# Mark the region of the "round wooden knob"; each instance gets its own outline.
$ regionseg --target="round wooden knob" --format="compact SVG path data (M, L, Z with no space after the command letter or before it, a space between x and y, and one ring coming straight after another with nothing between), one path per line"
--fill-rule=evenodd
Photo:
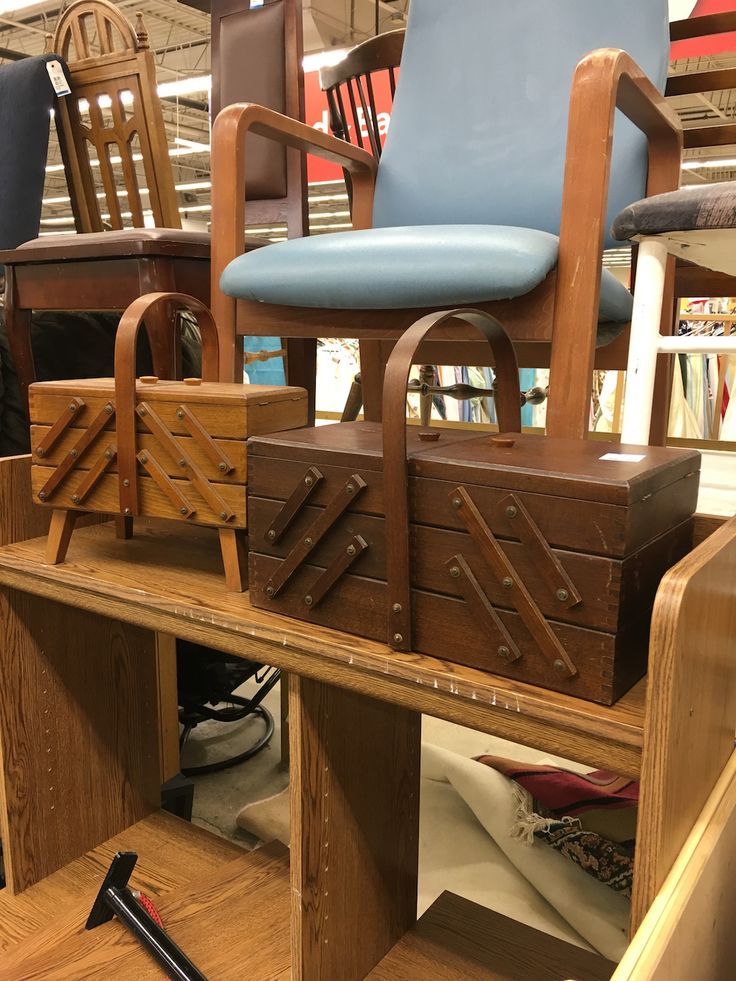
M421 430L418 434L420 441L433 442L437 441L440 437L440 432L438 431Z
M191 377L183 379L184 383L188 385L196 386L202 384L202 379L195 377Z
M144 384L154 384L158 382L159 378L156 376L141 376L139 380Z
M489 441L495 446L506 448L514 447L515 439L509 436L492 436Z

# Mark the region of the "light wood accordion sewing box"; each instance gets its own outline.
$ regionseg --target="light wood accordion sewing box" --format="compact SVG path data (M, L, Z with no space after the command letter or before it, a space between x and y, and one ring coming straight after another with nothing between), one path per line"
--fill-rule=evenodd
M33 497L38 503L54 508L47 552L48 563L64 561L75 519L85 511L117 515L122 536L131 536L133 518L165 518L218 528L228 589L244 589L247 461L247 436L307 424L307 393L301 388L217 383L200 379L166 381L151 377L135 378L135 342L145 309L155 302L144 297L128 309L117 331L114 378L42 382L30 386ZM196 311L203 341L203 378L217 378L217 346L214 325L203 307Z

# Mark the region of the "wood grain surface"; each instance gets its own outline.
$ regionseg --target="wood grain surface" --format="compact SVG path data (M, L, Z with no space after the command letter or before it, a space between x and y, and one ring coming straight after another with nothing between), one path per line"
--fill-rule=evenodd
M288 852L282 845L270 845L263 849L239 855L198 877L190 877L183 887L168 891L154 901L168 933L207 977L217 981L240 981L244 978L288 981L290 974L290 956L288 910ZM68 981L72 978L126 981L159 981L164 972L117 919L86 932L84 925L91 904L78 901L54 923L9 951L0 970L0 981Z
M8 889L16 894L159 807L160 781L154 636L146 630L11 589L0 590L0 693L0 746L2 750L2 807L0 825Z
M679 978L703 981L720 981L732 975L736 957L736 938L730 913L736 900L736 755L732 755L705 805L665 881L625 954L614 976L615 981L672 981Z
M736 711L736 674L734 664L736 629L736 604L733 591L736 580L736 517L722 525L663 578L653 612L643 760L631 926L637 929L733 752Z
M292 958L293 981L341 981L363 978L416 920L419 831L419 788L421 721L420 713L290 674Z
M613 707L607 708L508 679L414 653L397 654L384 645L253 609L247 594L230 594L224 589L215 531L167 524L141 529L131 541L119 541L110 525L78 529L66 563L53 567L43 565L43 539L0 549L0 582L83 609L174 635L376 697L565 756L633 776L638 773L643 731L644 683L639 683Z
M394 948L368 976L369 981L420 981L431 978L441 978L447 981L564 981L573 977L578 981L608 981L616 965L595 954L555 938L449 892L444 892Z

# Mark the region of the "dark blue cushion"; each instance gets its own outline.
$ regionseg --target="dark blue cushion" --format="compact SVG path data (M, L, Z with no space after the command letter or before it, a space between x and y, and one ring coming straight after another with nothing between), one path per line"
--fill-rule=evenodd
M413 227L384 228L333 233L282 242L237 257L225 268L219 284L225 293L238 298L285 305L337 309L395 309L421 307L443 307L514 298L530 292L543 281L557 264L558 237L547 232L499 225L424 225ZM628 322L631 311L631 294L611 274L604 271L601 288L600 321Z
M57 54L26 58L0 67L0 187L0 250L12 249L38 235L42 204L51 111L55 102L55 95L46 67L47 62L57 60L65 67L63 61Z

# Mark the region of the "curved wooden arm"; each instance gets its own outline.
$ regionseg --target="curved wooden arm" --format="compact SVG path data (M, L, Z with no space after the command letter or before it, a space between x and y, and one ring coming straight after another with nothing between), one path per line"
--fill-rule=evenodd
M600 257L603 249L615 111L617 107L648 136L649 151L648 195L678 188L682 148L682 127L664 98L627 53L617 49L599 49L584 57L575 70L571 92L561 221L551 365L552 394L547 413L547 434L585 439L588 429L590 384L593 369L601 273Z
M350 172L353 186L352 228L369 228L372 220L373 194L377 164L375 158L364 150L275 111L255 104L232 104L219 112L213 127L211 164L212 180L211 307L223 337L230 331L235 338L235 300L223 294L219 288L220 277L227 264L244 251L246 186L246 133L251 133L263 136L338 164ZM223 344L220 351L221 381L231 381L234 363L233 351Z

